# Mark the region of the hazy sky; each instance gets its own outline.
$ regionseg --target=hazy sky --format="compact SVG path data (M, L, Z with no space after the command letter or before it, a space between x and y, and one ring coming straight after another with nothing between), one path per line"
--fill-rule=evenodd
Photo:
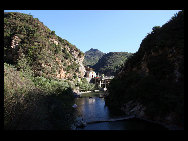
M157 26L161 26L167 22L173 15L180 10L4 10L7 12L14 11L33 15L34 18L38 18L45 25L51 30L54 30L57 35L73 44L82 51L84 52L92 48L98 49L104 53L113 52L130 52L134 53L138 50L141 42L147 34L152 31L152 27Z

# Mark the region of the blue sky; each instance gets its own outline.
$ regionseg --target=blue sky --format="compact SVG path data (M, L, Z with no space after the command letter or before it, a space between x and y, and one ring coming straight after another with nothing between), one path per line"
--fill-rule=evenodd
M154 26L161 26L171 19L171 17L180 10L4 10L7 12L14 11L33 15L34 18L38 18L45 25L51 30L54 30L57 35L67 40L78 48L84 52L91 48L98 49L104 53L113 52L129 52L133 53L138 50L141 42L147 34L151 32Z

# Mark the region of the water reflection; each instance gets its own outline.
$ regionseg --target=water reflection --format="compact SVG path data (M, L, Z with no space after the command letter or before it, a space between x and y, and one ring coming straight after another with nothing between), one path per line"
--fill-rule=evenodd
M91 98L87 97L83 98L77 98L75 101L75 102L78 106L76 112L77 117L83 117L84 121L89 122L95 121L106 120L121 116L121 112L118 116L113 112L112 113L106 105L105 107L105 102L103 98L95 97ZM89 124L84 128L83 129L81 128L77 130L136 130L143 130L147 129L150 130L154 129L158 130L162 130L166 129L158 125L149 123L148 122L132 119L133 120L117 121L109 122L105 122Z
M98 98L99 97L95 97L91 98L80 98L76 99L75 103L79 106L77 108L77 113L78 115L84 117L82 118L88 122L92 121L108 119L109 117L109 111L107 107L106 108L104 99Z
M94 103L95 101L95 99L93 98L89 98L89 103L90 105Z

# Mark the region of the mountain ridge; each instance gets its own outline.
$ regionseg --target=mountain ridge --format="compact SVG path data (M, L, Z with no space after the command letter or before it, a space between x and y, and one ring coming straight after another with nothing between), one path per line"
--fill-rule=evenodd
M51 78L62 79L72 79L74 75L74 77L83 77L84 75L85 69L82 63L84 59L84 53L79 50L76 46L70 43L65 39L63 39L55 34L55 31L52 31L36 18L33 18L33 16L21 13L15 12L6 12L4 15L4 54L5 62L12 64L16 64L19 69L24 69L22 65L30 64L27 66L30 67L36 76L43 76Z
M83 62L85 66L89 66L87 65L92 66L98 62L98 60L106 53L101 52L100 50L91 48L91 49L85 52L85 55L84 62Z
M133 54L132 53L124 52L111 52L107 53L100 58L96 64L91 67L97 72L101 74L108 75L106 76L111 76L115 75L124 64L128 57L129 57Z

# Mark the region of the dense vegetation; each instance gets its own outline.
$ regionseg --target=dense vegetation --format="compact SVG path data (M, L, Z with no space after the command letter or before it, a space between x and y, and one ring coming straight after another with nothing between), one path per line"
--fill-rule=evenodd
M153 27L152 32L147 35L143 40L138 51L129 58L119 73L111 82L109 88L109 94L106 101L109 106L119 108L124 106L127 102L131 101L139 103L146 107L145 112L145 117L152 119L156 119L157 116L159 120L167 122L167 117L170 116L169 123L184 126L184 60L184 11L180 11L180 12L176 14L165 24L161 27L157 26Z
M27 72L19 71L13 66L6 63L4 65L4 129L29 130L40 130L63 129L70 129L71 125L74 121L74 109L71 107L74 103L74 96L72 90L73 88L70 82L68 81L48 79L43 77L34 77L30 76Z
M97 49L95 49L91 48L91 49L85 52L85 55L84 62L83 62L85 66L89 66L87 65L91 66L95 65L98 61L105 53L102 52Z
M52 31L36 18L33 18L33 16L25 14L14 12L4 13L4 59L7 63L16 65L17 69L22 69L25 71L32 70L35 76L41 76L51 78L57 77L57 75L62 69L65 73L64 78L72 79L72 77L76 75L78 76L80 72L79 71L79 66L76 59L85 56L80 50L76 48L76 46L71 44L67 40L63 39L55 34L55 31ZM74 57L74 51L78 54L77 58Z
M102 56L102 58L100 58L98 62L93 66L92 67L95 71L101 73L99 74L104 74L108 76L115 75L118 70L123 66L128 57L129 57L133 54L132 53L124 52L110 52Z
M72 106L74 103L74 97L73 90L79 89L86 90L94 88L84 80L78 81L78 78L82 76L79 68L82 62L84 55L80 50L66 40L56 35L54 30L52 31L36 18L30 15L14 12L10 12L8 13L4 13L4 110L4 125L5 129L44 129L48 130L55 129L71 129L71 125L74 121L74 110Z

